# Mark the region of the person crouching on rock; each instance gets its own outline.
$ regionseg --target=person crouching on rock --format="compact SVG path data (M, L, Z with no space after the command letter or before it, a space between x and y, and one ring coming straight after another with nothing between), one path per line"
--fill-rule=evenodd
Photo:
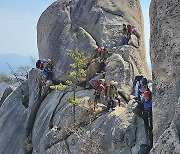
M110 85L107 89L107 101L108 99L107 112L111 111L110 110L110 109L115 110L114 106L115 108L115 99L117 96L117 88L115 86L115 81L111 81L110 84Z
M53 67L52 60L50 59L49 58L45 67L44 71L46 75L47 80L51 80L52 82L53 78L53 69L54 65Z
M144 106L144 112L143 110L142 115L141 117L143 118L146 132L147 138L146 136L147 140L147 144L150 144L152 147L153 141L153 136L152 132L153 128L152 115L152 95L151 91L146 91L143 93L143 97L142 100L140 100L136 101L140 104L143 104Z

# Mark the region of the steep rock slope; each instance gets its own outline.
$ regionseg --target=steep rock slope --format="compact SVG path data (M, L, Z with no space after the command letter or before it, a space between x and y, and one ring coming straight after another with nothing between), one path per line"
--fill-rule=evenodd
M82 154L91 152L99 154L107 154L112 153L117 154L122 153L137 153L141 144L145 142L145 132L143 126L143 120L136 117L129 109L126 104L121 103L121 107L116 107L116 111L108 113L103 111L105 108L105 103L100 104L96 107L96 111L93 111L93 102L94 98L93 94L94 90L86 90L80 87L76 95L80 102L76 107L76 128L73 127L72 106L67 100L74 95L71 91L56 91L48 92L46 97L42 97L44 87L40 81L42 80L40 71L33 69L30 73L30 77L28 81L14 91L4 102L0 109L0 132L1 136L0 141L0 148L2 153L9 154L15 153L19 154L26 153L36 153L40 154L49 153L77 154L82 153ZM23 96L28 96L29 94L28 100ZM24 104L28 104L28 106L24 106ZM23 89L23 95L21 94Z
M180 111L179 113L180 105L178 101L180 94L180 34L180 17L180 1L176 0L166 0L162 1L158 0L152 0L151 5L150 11L151 23L151 55L154 85L153 87L154 101L154 109L153 107L154 115L154 148L152 153L179 153L180 149Z
M110 46L111 55L106 62L106 77L107 81L114 79L119 82L118 87L126 98L125 102L121 97L121 107L117 106L115 111L108 113L104 111L108 101L104 101L97 106L96 111L92 111L94 96L94 90L79 87L76 96L80 99L80 103L76 107L76 128L74 128L72 114L72 104L68 103L68 98L73 95L72 90L64 91L50 91L48 85L44 85L41 72L36 69L30 71L28 82L23 84L24 90L22 95L22 88L17 88L3 103L0 109L0 133L2 136L0 139L0 148L3 153L11 154L14 150L17 154L26 153L36 153L40 154L49 153L77 154L81 153L116 154L134 154L138 153L139 145L146 142L143 124L143 120L138 118L132 113L132 109L128 107L126 103L129 99L132 92L132 84L135 75L140 74L148 75L148 72L145 59L144 40L142 15L139 2L140 1L134 0L125 1L121 0L76 0L72 1L66 0L62 0L54 3L42 14L38 24L38 43L40 58L53 58L55 66L55 79L62 81L66 79L69 72L69 65L71 61L66 54L66 49L73 49L77 47L88 56L90 65L97 61L95 54L97 53L96 48L104 43L108 43ZM122 46L122 23L132 23L137 32L132 36L131 45ZM94 73L89 79L90 81L96 74L96 69ZM17 142L17 146L11 146L13 141ZM9 132L5 134L9 127ZM25 91L27 96L24 98Z
M66 79L69 72L69 64L71 61L68 57L66 53L66 49L73 49L77 48L85 53L89 58L90 61L97 52L96 49L105 43L110 45L109 50L113 52L112 48L121 46L123 37L122 32L122 23L131 23L136 30L136 34L135 39L139 38L139 47L137 48L133 47L133 49L128 51L120 48L116 49L119 51L122 50L127 56L126 52L129 52L129 57L135 55L136 57L135 61L129 60L128 62L136 63L137 60L141 67L134 65L129 64L129 68L133 67L134 70L139 69L136 73L148 74L146 63L144 44L144 36L143 19L139 1L131 0L126 1L122 0L74 0L76 1L68 0L64 0L62 1L58 1L52 4L42 15L39 20L37 28L38 30L38 44L39 54L41 59L46 58L53 58L56 68L54 71L56 79L62 81ZM132 50L135 54L130 54ZM132 73L130 70L129 74Z

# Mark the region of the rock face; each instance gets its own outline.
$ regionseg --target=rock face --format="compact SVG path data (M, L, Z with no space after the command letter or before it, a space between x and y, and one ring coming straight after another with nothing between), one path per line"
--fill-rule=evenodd
M50 57L54 59L55 66L54 75L55 79L62 81L66 79L70 69L68 64L72 61L68 57L66 53L66 49L73 49L77 48L82 51L91 59L97 53L96 49L105 43L110 45L109 50L111 51L113 47L117 47L122 46L123 35L122 34L122 23L129 23L133 24L135 35L131 38L136 41L131 41L131 44L139 49L133 49L138 58L137 61L142 61L144 67L137 73L148 74L146 63L144 44L144 36L143 19L139 1L131 0L126 1L120 0L62 0L54 3L43 13L39 20L37 28L38 30L38 44L39 54L41 59ZM137 43L137 38L139 43Z
M28 82L24 83L22 86L17 88L4 102L0 109L0 136L1 134L0 143L0 148L2 153L10 154L15 153L19 154L26 153L42 154L47 153L83 154L92 152L96 154L107 154L112 153L117 154L122 153L137 153L139 149L139 145L145 142L145 133L143 125L143 120L138 118L130 111L126 104L121 103L121 107L116 107L115 112L103 112L107 105L103 102L98 104L95 111L93 110L94 90L85 90L81 88L77 91L76 96L79 100L79 102L76 106L76 128L73 124L72 111L72 105L66 100L74 94L70 91L57 91L55 90L49 93L44 99L41 97L43 86L41 82L41 73L34 68L30 73ZM23 99L29 97L28 101ZM28 105L26 107L22 104ZM23 95L21 94L23 89Z
M26 98L27 95L28 97L28 86L27 82L22 85L22 86L17 88L4 102L0 108L0 136L1 134L0 143L0 147L1 153L9 154L14 153L23 153L22 146L22 142L21 142L24 136L25 131L25 127L26 111L25 113L26 107L24 105L27 100L23 98ZM24 94L25 97L23 97Z
M179 153L180 149L180 122L179 111L180 107L178 101L180 94L180 32L180 17L180 1L176 0L173 1L169 0L160 1L156 0L152 0L151 5L150 11L151 23L151 54L152 64L154 87L153 85L154 103L154 108L153 106L154 114L154 148L152 153Z
M15 89L15 87L9 86L10 87L6 88L0 100L0 107L2 104L5 100Z
M121 95L121 106L116 106L115 111L105 112L107 102L102 96L102 102L100 102L94 111L94 90L82 87L78 87L76 94L79 102L76 106L76 125L73 124L72 105L68 101L69 97L73 97L73 92L69 89L65 91L51 91L48 85L44 84L42 73L36 69L30 70L28 82L22 84L23 90L23 95L20 87L15 90L3 103L0 109L0 149L2 153L9 154L15 153L18 154L26 153L43 154L55 153L72 154L83 154L87 153L102 154L134 154L138 153L139 146L146 142L143 120L135 116L128 106L127 103L132 93L132 86L135 75L140 74L148 76L148 71L145 58L144 40L142 14L138 0L130 0L126 1L120 0L62 0L54 3L43 13L38 23L38 45L40 58L53 58L55 67L54 74L54 78L59 81L66 80L70 70L69 65L71 61L66 53L66 49L73 49L77 48L85 53L89 60L88 73L88 82L98 78L96 75L98 68L95 63L98 63L96 49L104 43L109 44L110 55L105 62L105 77L108 83L111 79L117 80ZM132 23L135 30L131 40L129 41L129 45L122 45L123 40L122 27L122 23Z

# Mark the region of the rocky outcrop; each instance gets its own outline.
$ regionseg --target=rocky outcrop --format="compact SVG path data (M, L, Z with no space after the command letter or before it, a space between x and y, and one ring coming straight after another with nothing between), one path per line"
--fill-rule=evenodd
M1 152L9 154L14 153L38 153L42 154L47 153L60 153L58 152L67 153L90 153L91 151L94 153L132 153L130 152L136 153L139 149L139 145L145 142L145 134L143 124L143 120L136 117L122 101L121 103L121 107L116 107L115 112L104 112L107 104L104 102L98 104L95 111L93 103L94 97L94 90L85 90L81 88L77 91L76 96L80 102L76 106L76 127L73 123L72 110L72 104L68 103L68 98L73 96L73 92L69 91L59 91L55 90L51 92L43 99L41 97L42 89L46 86L42 84L41 72L35 69L30 71L29 80L20 87L17 88L5 101L0 109L0 126L1 130L0 146ZM29 102L23 103L25 94L29 98ZM24 104L29 104L26 106L22 105Z
M151 23L151 55L153 75L153 79L154 83L153 87L154 105L153 109L154 113L154 146L152 153L179 153L180 142L179 112L180 107L178 101L180 94L180 39L180 28L179 21L180 11L180 1L176 0L166 0L164 1L152 0L151 5L150 11Z
M117 0L89 0L91 1L83 0L64 0L62 1L58 1L54 3L44 12L39 20L37 28L38 30L38 44L39 54L41 59L50 57L54 59L55 66L54 75L55 79L62 81L67 79L68 74L70 69L69 65L71 61L67 55L66 52L67 49L73 49L77 48L88 56L90 61L96 54L96 49L105 43L110 45L109 50L111 51L112 48L122 46L123 35L122 32L122 23L130 23L134 26L136 37L134 34L132 38L133 40L129 43L135 48L132 50L138 57L137 61L142 61L143 64L138 73L147 75L148 74L145 55L144 42L144 36L143 19L142 15L139 1L131 0L127 1Z
M15 89L15 87L9 86L10 87L6 88L0 100L0 107L2 104L5 100Z
M0 109L0 137L1 135L0 142L0 147L1 153L11 154L14 153L23 153L22 142L21 142L24 136L25 131L25 127L26 111L25 113L26 107L22 104L28 104L25 102L29 100L24 99L27 98L28 94L28 86L27 82L26 82L15 90L3 103Z
M89 61L87 72L88 76L87 89L84 87L78 87L76 95L79 101L76 105L76 125L73 124L72 105L67 100L74 95L70 88L65 91L49 90L49 82L44 84L44 79L41 72L36 69L31 70L28 81L22 85L24 94L21 94L22 88L18 87L4 102L0 110L0 148L1 152L9 154L8 151L19 154L24 153L34 153L43 154L47 153L80 154L88 153L107 154L123 154L138 153L139 146L146 142L143 120L135 116L131 109L130 111L127 102L134 96L130 96L132 92L132 86L135 75L140 74L149 75L145 59L143 24L141 11L139 1L135 0L130 0L126 1L120 0L62 0L54 3L43 13L38 23L38 44L40 59L53 57L55 67L54 74L54 78L59 81L65 81L70 71L69 63L73 63L66 53L66 49L73 49L77 48L85 53ZM92 81L102 75L96 76L98 69L97 65L98 61L96 48L104 43L109 44L109 49L110 55L106 61L105 76L107 82L113 79L118 81L118 86L121 101L120 106L116 106L115 111L109 112L105 112L107 102L102 96L102 101L97 105L96 110L93 110L94 106L94 90L90 88L89 84L92 85ZM122 33L122 23L132 23L135 30L129 45L122 45L123 34ZM10 129L7 135L4 135L8 128ZM17 142L16 146L11 146L13 142Z

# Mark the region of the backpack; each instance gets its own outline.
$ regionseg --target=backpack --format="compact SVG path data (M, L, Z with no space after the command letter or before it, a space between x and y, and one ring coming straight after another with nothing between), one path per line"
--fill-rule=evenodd
M103 46L99 48L98 49L98 53L100 57L103 50L104 50L104 46Z
M40 69L41 61L42 60L38 60L36 63L36 68Z
M140 76L136 76L134 81L133 84L133 90L135 87L137 82L139 82L140 84L140 82L143 78L143 76L141 74Z
M147 144L142 144L141 146L140 144L140 149L138 153L139 154L148 154L151 149L151 146Z
M148 91L150 91L149 87L148 86L148 82L147 78L143 77L140 81L140 84L139 89L142 89L139 91L143 92ZM142 90L143 90L144 91L142 91Z
M132 35L133 29L131 24L128 24L127 26L128 30L128 34Z
M100 88L100 84L101 84L99 80L96 80L94 83L93 87L96 91L97 90Z
M138 98L139 98L141 94L140 94L139 90L141 85L140 86L140 82L143 78L143 76L141 75L137 76L136 76L134 80L133 85L134 95Z

